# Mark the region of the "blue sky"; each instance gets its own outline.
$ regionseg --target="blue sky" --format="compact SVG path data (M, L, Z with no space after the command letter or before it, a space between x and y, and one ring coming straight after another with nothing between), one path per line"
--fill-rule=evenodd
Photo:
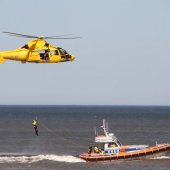
M170 75L170 24L169 20L170 16L170 1L166 0L145 0L141 1L131 0L108 0L104 1L100 0L87 1L79 0L74 0L70 1L64 0L50 0L46 1L38 0L17 0L13 1L7 0L0 0L0 22L1 20L0 32L9 31L33 35L42 35L47 36L73 33L84 38L76 40L50 40L49 42L57 46L62 47L76 56L76 60L73 62L43 65L45 64L22 64L18 62L8 61L4 64L0 65L0 104L31 104L68 105L160 105L170 105ZM0 33L0 51L18 48L29 41L24 38L11 37L4 34Z

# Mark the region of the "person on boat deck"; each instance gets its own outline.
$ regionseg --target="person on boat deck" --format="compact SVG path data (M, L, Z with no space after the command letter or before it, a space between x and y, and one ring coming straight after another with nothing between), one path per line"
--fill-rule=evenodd
M88 149L88 154L91 154L92 152L92 147L91 145Z
M104 150L102 149L100 149L100 154L104 155L102 154L104 154Z
M95 153L99 153L99 148L96 146L94 146L94 151Z
M113 148L117 146L113 143L111 143L111 145L110 143L108 147Z
M38 135L38 122L35 118L33 121L32 119L32 125L35 131L35 135L39 136Z

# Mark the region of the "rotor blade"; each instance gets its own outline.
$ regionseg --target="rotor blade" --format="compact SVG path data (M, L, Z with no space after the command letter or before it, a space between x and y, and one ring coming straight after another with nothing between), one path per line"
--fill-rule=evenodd
M33 36L29 35L16 33L10 32L2 32L8 34L11 36L25 37L28 38L39 38L37 36Z
M45 39L55 38L59 37L68 36L72 36L74 34L62 34L64 35L52 36L46 36Z
M56 37L46 38L45 36L45 39L79 39L83 37L67 37L65 38L63 37L59 38L61 37Z
M43 37L43 39L78 39L83 37L63 37L66 36L71 36L74 34L62 34L64 35L52 36ZM8 34L11 36L21 37L30 38L37 38L37 39L41 38L41 37L29 35L16 33L12 32L2 32Z
M32 36L28 36L16 35L8 35L11 36L19 37L28 38L37 38L39 37Z

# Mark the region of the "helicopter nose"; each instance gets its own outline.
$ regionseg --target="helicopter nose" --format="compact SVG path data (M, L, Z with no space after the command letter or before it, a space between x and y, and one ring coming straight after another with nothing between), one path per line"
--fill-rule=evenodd
M75 59L75 58L72 54L71 56L71 61L74 61Z

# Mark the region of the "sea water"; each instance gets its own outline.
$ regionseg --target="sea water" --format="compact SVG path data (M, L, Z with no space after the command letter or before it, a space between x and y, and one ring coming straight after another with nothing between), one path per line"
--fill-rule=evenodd
M109 124L109 131L115 134L123 144L145 144L154 145L157 143L170 143L170 107L162 106L0 106L0 169L8 170L31 169L35 170L60 169L62 170L71 169L79 170L84 169L93 169L102 170L119 169L124 170L139 169L169 170L170 164L170 156L158 157L154 159L150 159L137 161L117 161L94 163L86 162L77 157L80 153L86 152L88 147L94 144L94 127L98 128L96 133L101 134L103 130L99 127L102 125L102 120L105 119ZM31 123L34 118L37 118L39 123L39 136L35 136Z

